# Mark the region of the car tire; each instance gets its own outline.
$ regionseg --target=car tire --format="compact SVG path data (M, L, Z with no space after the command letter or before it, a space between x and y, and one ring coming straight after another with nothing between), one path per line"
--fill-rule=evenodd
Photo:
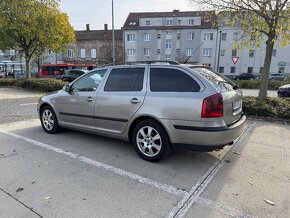
M152 162L156 162L160 160L169 154L171 150L170 140L166 131L161 124L154 120L144 120L136 125L133 131L132 137L132 141L135 149L138 155L144 160Z
M56 115L52 107L47 105L43 108L42 109L40 115L42 127L44 131L50 134L54 134L60 131L60 129Z

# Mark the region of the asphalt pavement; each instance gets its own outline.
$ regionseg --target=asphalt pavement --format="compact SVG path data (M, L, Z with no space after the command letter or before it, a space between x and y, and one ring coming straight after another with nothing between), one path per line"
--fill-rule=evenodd
M130 144L121 141L84 133L67 130L55 135L49 135L42 130L36 111L36 103L38 96L32 96L27 94L19 98L0 100L1 109L0 140L0 217L112 217L286 217L290 217L290 126L267 122L248 120L246 129L233 146L229 146L222 150L207 153L191 152L173 152L165 159L157 163L147 162L139 158ZM21 108L20 117L16 118L9 111L16 111Z

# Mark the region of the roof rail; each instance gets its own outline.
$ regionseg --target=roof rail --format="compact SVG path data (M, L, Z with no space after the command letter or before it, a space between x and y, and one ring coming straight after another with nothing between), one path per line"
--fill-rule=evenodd
M126 63L129 65L140 64L152 64L157 63L155 64L162 63L166 63L172 65L180 65L178 62L169 60L155 60L153 61L138 61L130 62Z

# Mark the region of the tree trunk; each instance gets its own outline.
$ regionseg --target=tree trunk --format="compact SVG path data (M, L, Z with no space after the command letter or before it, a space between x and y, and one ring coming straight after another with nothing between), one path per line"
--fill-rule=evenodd
M266 101L268 87L269 79L269 73L272 59L272 55L274 44L274 37L269 36L267 41L266 42L266 52L264 60L264 64L262 74L261 84L259 94L259 101L264 102Z
M31 79L30 66L30 57L29 59L28 55L25 55L26 69L26 79Z

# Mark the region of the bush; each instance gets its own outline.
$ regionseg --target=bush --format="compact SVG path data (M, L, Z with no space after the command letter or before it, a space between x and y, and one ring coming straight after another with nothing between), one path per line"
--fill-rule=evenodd
M243 108L246 115L253 116L268 117L276 119L286 119L290 121L290 98L278 98L268 97L265 103L261 103L258 99L257 97L250 97L248 96L243 98Z
M1 80L0 78L0 86L14 86L22 88L29 90L44 92L51 92L56 91L62 89L62 87L68 82L63 82L63 81L55 79L37 79L23 80L19 80L2 78Z
M238 85L239 85L240 88L245 89L260 89L261 80L235 80L234 82ZM273 80L269 80L268 90L278 90L279 87L283 85L288 84L290 83L290 79L287 80L289 81L281 81Z

